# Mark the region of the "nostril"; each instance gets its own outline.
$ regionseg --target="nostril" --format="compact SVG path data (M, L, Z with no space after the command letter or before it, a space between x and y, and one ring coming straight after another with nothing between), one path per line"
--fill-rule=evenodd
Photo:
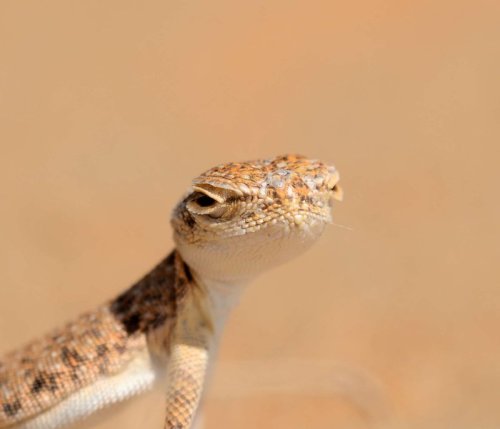
M331 189L332 194L332 198L338 201L342 201L343 197L343 191L341 187L336 183Z
M333 191L337 185L338 182L340 178L339 175L338 171L332 167L330 167L329 170L329 175L327 183L328 188Z

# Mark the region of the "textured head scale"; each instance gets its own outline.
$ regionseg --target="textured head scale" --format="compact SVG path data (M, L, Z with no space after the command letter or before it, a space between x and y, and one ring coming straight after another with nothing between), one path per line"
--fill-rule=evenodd
M307 248L319 237L325 226L331 219L331 208L333 200L342 200L342 191L338 185L339 176L335 167L297 155L286 155L271 159L222 164L207 171L195 179L189 194L177 206L173 213L172 222L175 231L174 238L182 255L192 268L207 278L230 281L249 278L269 267L284 262Z

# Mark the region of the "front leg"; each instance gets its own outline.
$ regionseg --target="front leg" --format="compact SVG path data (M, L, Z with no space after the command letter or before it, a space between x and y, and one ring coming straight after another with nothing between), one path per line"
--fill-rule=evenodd
M208 369L211 349L214 338L214 327L211 308L207 292L193 281L189 291L180 307L171 343L167 372L167 389L165 429L191 429L195 421L199 421L197 410L201 401Z
M202 394L205 377L208 365L208 359L209 357L208 348L201 344L180 343L173 346L167 374L168 386L166 402L166 412L165 429L189 429L194 419Z

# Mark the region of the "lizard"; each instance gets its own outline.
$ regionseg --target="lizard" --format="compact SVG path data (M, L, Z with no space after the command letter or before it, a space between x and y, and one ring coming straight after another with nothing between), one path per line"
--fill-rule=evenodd
M175 249L140 280L115 298L42 337L4 356L0 361L0 428L55 429L83 419L95 412L148 390L161 378L167 379L164 429L189 429L197 418L210 366L227 317L248 283L262 272L297 256L312 245L331 221L333 201L343 199L337 169L323 162L298 155L282 155L274 158L222 164L208 170L193 180L190 188L173 210L171 218Z

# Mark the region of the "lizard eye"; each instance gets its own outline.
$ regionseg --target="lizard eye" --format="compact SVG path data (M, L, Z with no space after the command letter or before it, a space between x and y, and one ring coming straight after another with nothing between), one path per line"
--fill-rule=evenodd
M237 210L238 206L235 202L240 195L233 190L222 187L217 187L210 184L203 183L193 185L193 192L187 197L186 204L186 208L191 214L196 216L200 221L213 219L222 220L231 218L232 214Z
M223 216L227 210L227 206L224 202L220 202L208 195L202 192L195 192L189 197L187 202L186 207L188 211L195 215L204 215L213 218L219 218Z
M205 194L201 194L193 200L199 207L204 207L202 208L210 207L216 204L217 202L216 200L212 198Z

